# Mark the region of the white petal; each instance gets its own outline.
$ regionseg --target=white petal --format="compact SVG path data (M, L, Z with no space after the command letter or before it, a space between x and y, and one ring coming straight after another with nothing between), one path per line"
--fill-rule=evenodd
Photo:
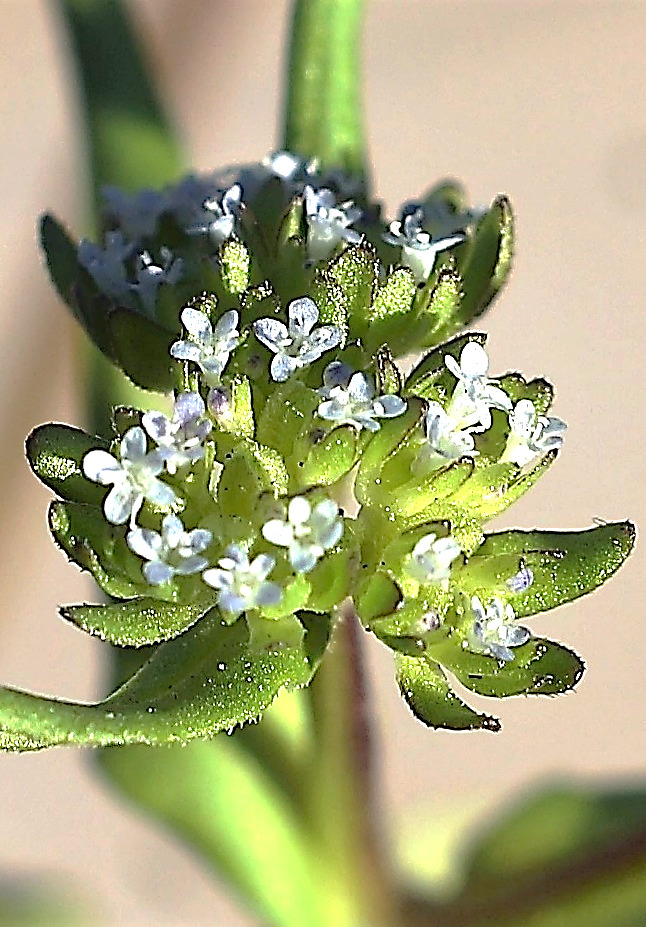
M300 366L298 359L282 353L276 353L272 359L270 366L270 375L275 382L285 382Z
M469 341L462 350L460 357L460 367L464 375L469 378L481 377L485 377L487 373L489 365L489 360L486 351L478 341Z
M213 334L212 325L207 315L203 312L192 307L185 307L182 311L180 318L185 328L195 341L201 344L209 343Z
M278 604L282 597L282 589L278 584L271 582L263 582L259 588L254 598L254 603L260 607Z
M274 567L275 563L274 558L266 554L260 554L249 564L249 573L259 580L264 580Z
M175 549L178 545L184 532L184 526L180 518L174 514L167 514L162 521L162 536L164 544L171 549Z
M118 483L111 489L103 503L104 513L107 520L113 524L124 524L133 513L140 506L142 499L141 494L134 490L128 482L123 481Z
M264 318L254 322L252 326L254 333L260 342L275 353L282 345L291 343L291 339L287 327L277 319Z
M192 551L197 553L206 550L212 542L213 538L212 532L206 529L192 529L188 534L189 543Z
M202 575L204 582L216 589L223 590L227 590L231 587L232 581L232 575L230 571L218 568L212 568L205 571Z
M299 573L306 573L311 571L316 564L317 560L316 552L321 549L313 545L304 545L296 543L290 547L289 556L290 562L295 571Z
M121 442L121 459L133 462L142 460L146 455L146 437L142 428L138 426L134 426L125 433Z
M169 506L173 504L177 498L175 493L171 487L159 480L155 479L148 488L146 495L147 500L161 506Z
M287 547L291 545L293 538L293 528L287 523L278 519L272 519L262 526L262 533L266 540L278 546Z
M203 399L198 393L192 392L183 392L178 395L174 404L174 417L181 425L198 420L205 414L205 405Z
M237 327L239 316L238 312L235 310L229 310L223 314L217 322L215 328L215 334L218 340L225 338L235 331Z
M288 508L288 521L294 525L301 525L309 520L311 513L311 506L308 500L303 497L295 497L290 502Z
M199 362L202 355L202 350L199 345L192 342L184 341L177 341L171 345L170 352L172 357L179 360Z
M347 391L352 400L357 403L368 402L374 397L374 389L363 373L359 372L353 375L349 382Z
M133 553L146 560L157 560L162 544L161 536L156 532L149 529L143 529L137 528L128 532L126 539L128 546Z
M292 301L288 307L289 329L291 334L301 337L309 334L319 317L319 311L314 301L308 297L303 297Z
M161 585L167 581L171 580L176 571L173 567L160 561L155 561L144 564L142 572L147 582L152 585Z
M387 394L377 398L374 402L374 408L377 415L384 417L395 417L401 415L406 409L407 405L406 401L394 394Z
M145 413L142 417L142 424L149 437L157 443L163 443L171 439L171 423L167 416L158 411L151 411Z
M87 452L82 461L82 469L84 474L89 480L107 485L116 481L123 472L120 463L110 454L106 451L98 449Z

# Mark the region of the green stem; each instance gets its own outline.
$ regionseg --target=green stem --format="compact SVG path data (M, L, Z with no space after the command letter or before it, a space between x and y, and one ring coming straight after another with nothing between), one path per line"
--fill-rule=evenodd
M286 148L305 157L316 158L324 169L341 168L365 178L367 173L361 100L361 66L359 49L364 1L360 0L296 0L293 15L283 139Z
M327 923L340 927L395 927L401 923L396 913L397 905L389 863L385 857L378 825L378 809L375 803L371 733L366 710L366 689L359 642L360 627L354 612L352 608L339 611L331 646L311 687L316 741L310 770L311 820L320 855L320 890L327 912Z

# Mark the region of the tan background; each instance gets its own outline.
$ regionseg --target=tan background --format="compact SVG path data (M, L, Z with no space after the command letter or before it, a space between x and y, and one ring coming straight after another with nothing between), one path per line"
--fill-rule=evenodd
M368 119L377 188L390 210L446 173L462 178L477 204L504 190L511 195L518 217L517 259L511 285L487 318L493 370L520 369L529 375L545 374L559 386L556 412L571 424L561 461L503 523L566 529L589 526L593 517L646 519L644 464L646 213L646 3L555 0L374 0L369 6L365 53ZM35 216L47 207L79 229L83 214L83 150L75 133L76 101L52 7L41 0L1 0L0 5L0 293L0 426L3 438L3 483L0 525L1 617L0 678L8 683L72 697L92 698L102 691L101 647L56 618L56 604L82 599L86 584L49 542L45 526L46 493L30 475L21 453L24 433L47 419L79 421L77 335L49 287L36 250ZM630 777L644 770L644 554L640 549L620 575L596 596L534 621L535 628L564 640L585 656L589 671L575 695L541 700L514 699L500 706L505 729L499 736L431 734L411 718L395 692L387 654L368 642L381 747L384 819L401 834L422 820L442 821L447 809L498 806L522 786L553 776ZM64 873L71 885L91 897L109 925L244 925L230 898L212 887L201 865L163 833L122 806L93 777L87 754L60 749L43 755L0 757L0 870L9 878L32 870ZM287 2L139 0L135 7L163 86L197 169L256 158L276 144L279 75ZM416 864L435 864L430 854Z

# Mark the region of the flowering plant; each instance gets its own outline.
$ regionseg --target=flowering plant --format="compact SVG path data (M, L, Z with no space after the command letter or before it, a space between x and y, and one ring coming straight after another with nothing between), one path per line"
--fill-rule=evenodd
M98 742L186 740L253 719L283 687L306 686L323 658L337 611L350 595L362 624L393 650L399 687L414 713L431 727L499 729L497 718L474 711L452 690L451 675L477 694L557 694L575 686L584 671L581 659L564 645L535 636L520 621L591 591L618 568L633 544L629 523L599 525L584 532L485 531L485 525L529 489L552 466L563 443L565 423L549 413L554 391L547 381L510 373L491 378L484 332L458 332L486 309L505 282L512 259L513 221L508 200L498 196L487 210L469 209L457 187L437 186L388 224L358 178L281 150L261 162L129 196L109 190L105 200L103 244L72 241L53 217L43 220L43 242L54 282L99 349L139 387L170 396L165 412L116 407L112 442L60 425L40 426L27 441L33 470L59 497L50 510L50 527L57 542L115 602L65 607L66 619L118 646L156 648L145 667L101 705L81 710ZM205 653L205 635L209 654L169 687L161 666L192 649ZM29 730L34 745L89 737L85 730L61 730L43 738ZM406 374L401 358L418 357ZM227 669L212 675L212 661Z
M110 644L120 679L105 700L89 705L0 688L0 747L23 752L62 744L191 746L184 750L103 750L100 761L125 790L190 836L275 925L416 925L415 903L403 897L373 841L356 636L359 623L392 652L400 692L416 717L432 728L498 731L499 719L471 708L457 687L491 698L567 692L581 679L584 663L569 647L532 634L530 618L592 591L616 571L633 547L631 523L600 524L583 531L490 531L488 526L552 466L564 442L565 422L551 413L553 389L545 379L490 371L484 332L470 329L505 285L513 257L513 216L507 197L497 196L487 209L470 207L458 184L440 183L388 219L368 186L351 86L325 66L329 56L357 68L350 33L358 25L356 0L301 0L295 10L293 59L285 147L259 161L132 192L105 185L97 241L76 241L52 215L43 217L40 236L53 284L97 348L147 398L112 404L110 430L95 434L60 424L40 425L26 441L34 473L55 493L48 524L58 546L98 584L97 603L64 606L64 619ZM284 717L306 700L306 709L290 728ZM218 814L203 813L202 784ZM298 690L304 699L291 703L280 693ZM97 44L87 42L85 70Z

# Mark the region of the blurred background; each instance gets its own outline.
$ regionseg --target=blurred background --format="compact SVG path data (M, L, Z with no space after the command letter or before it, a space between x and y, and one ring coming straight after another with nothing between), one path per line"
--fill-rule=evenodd
M493 373L517 368L529 376L544 374L558 386L554 412L570 424L559 464L497 526L575 529L628 516L645 526L644 462L646 202L646 3L603 0L374 0L368 3L364 55L368 128L376 189L393 217L399 205L447 174L463 180L475 204L488 202L497 192L509 193L517 216L517 254L511 282L486 319ZM0 677L4 683L73 698L94 699L105 684L102 645L59 620L55 607L91 596L87 583L50 542L44 522L48 493L29 473L22 450L25 433L46 419L81 423L80 335L48 284L36 243L37 216L48 209L81 235L86 220L83 140L79 136L78 101L56 8L43 0L2 0L0 50L0 338L4 347L0 375L3 492L0 510ZM551 699L512 699L493 707L503 720L503 733L432 734L412 718L395 689L389 656L374 640L366 640L380 759L383 823L398 853L405 837L428 830L428 851L402 852L410 872L443 879L468 835L523 790L547 780L633 781L643 774L646 744L644 650L644 553L640 546L620 575L592 597L533 620L534 629L565 642L584 656L589 669L575 694ZM61 748L42 755L0 756L0 885L35 873L61 881L108 925L251 925L188 850L112 795L95 774L91 754ZM129 4L163 93L196 170L259 158L279 143L280 87L289 3L284 0L138 0ZM431 829L443 839L432 849Z

